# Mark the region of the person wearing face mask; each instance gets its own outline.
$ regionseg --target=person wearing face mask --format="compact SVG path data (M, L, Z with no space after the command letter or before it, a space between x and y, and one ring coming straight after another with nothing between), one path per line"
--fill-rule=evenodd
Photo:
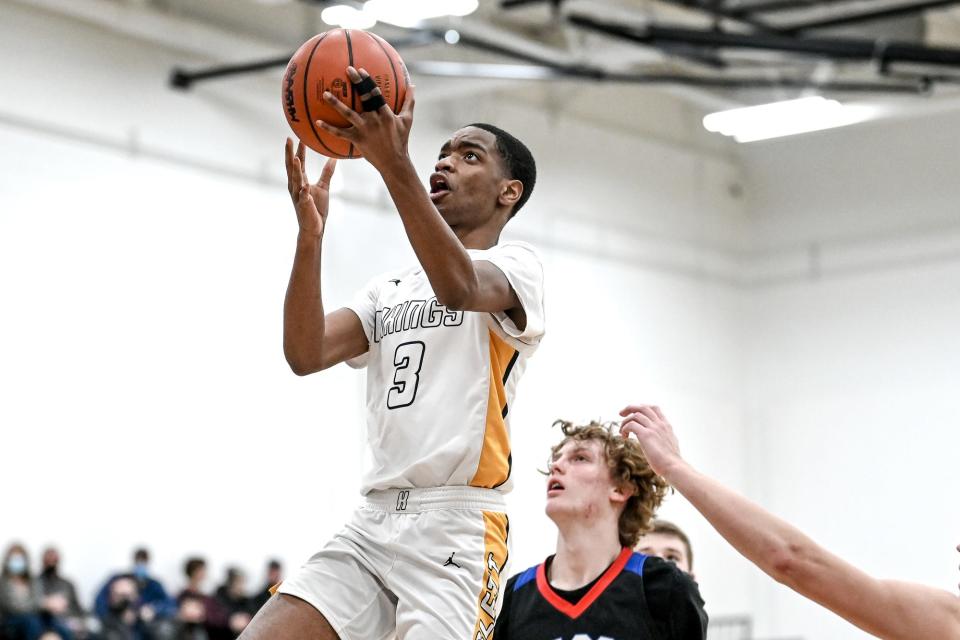
M149 564L150 558L148 550L144 548L137 548L134 554L132 571L114 574L106 581L97 594L94 607L97 617L104 618L109 613L109 596L111 584L121 578L131 578L136 582L141 613L145 619L161 618L165 619L174 617L177 610L177 603L169 596L161 583L149 575Z
M82 635L86 632L85 613L78 600L75 587L73 583L59 574L60 552L54 547L50 546L43 551L41 563L41 572L37 579L41 600L41 610L75 634Z
M26 548L21 544L12 542L4 553L2 569L0 573L0 624L0 636L10 640L36 640L45 630L39 615L40 596L38 588L29 571L29 558Z
M158 640L171 637L171 624L167 621L143 615L143 608L139 605L142 595L138 591L136 579L132 576L126 575L118 578L111 583L108 590L106 614L100 616L101 630L100 636L102 640Z

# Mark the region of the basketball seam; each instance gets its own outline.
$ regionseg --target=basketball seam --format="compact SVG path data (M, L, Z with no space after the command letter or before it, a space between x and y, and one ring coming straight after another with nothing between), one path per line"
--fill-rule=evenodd
M335 157L344 158L344 156L338 153L325 144L316 129L314 120L310 112L310 103L308 99L308 88L309 90L308 79L309 69L313 59L313 56L320 44L327 36L331 32L327 32L320 37L307 58L303 76L303 90L304 106L306 111L308 123L317 141Z
M397 74L392 58L387 51L378 37L373 34L367 34L374 40L384 53L391 68L394 79L394 104L393 109L394 113L398 113L399 96L400 92Z

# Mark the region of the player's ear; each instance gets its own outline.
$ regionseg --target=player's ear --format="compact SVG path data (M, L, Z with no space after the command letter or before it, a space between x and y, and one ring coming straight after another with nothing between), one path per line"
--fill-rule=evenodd
M504 180L501 184L500 192L498 198L498 204L512 208L522 196L523 192L523 183L519 180Z
M627 502L636 492L634 487L629 484L624 484L620 485L616 485L611 489L610 498L614 503L622 504Z

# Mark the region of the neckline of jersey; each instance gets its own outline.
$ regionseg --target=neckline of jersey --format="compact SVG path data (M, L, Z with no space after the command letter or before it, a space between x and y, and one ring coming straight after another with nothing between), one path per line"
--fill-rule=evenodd
M538 566L536 576L537 587L543 597L557 610L572 619L576 619L588 609L622 571L633 554L631 549L624 547L616 559L605 571L584 596L575 604L569 602L556 593L546 577L546 561Z

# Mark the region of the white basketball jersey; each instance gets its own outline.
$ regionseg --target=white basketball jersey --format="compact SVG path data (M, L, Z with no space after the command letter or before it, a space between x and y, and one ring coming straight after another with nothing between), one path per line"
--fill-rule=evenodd
M420 266L374 278L347 306L359 316L369 342L369 352L349 362L350 366L367 368L367 443L361 492L392 488L463 486L495 488L506 493L510 488L511 454L509 435L509 414L518 380L544 333L543 268L537 253L527 243L507 242L486 250L467 250L474 261L490 261L506 275L526 313L526 325L521 332L506 314L450 310L438 303L427 276Z

